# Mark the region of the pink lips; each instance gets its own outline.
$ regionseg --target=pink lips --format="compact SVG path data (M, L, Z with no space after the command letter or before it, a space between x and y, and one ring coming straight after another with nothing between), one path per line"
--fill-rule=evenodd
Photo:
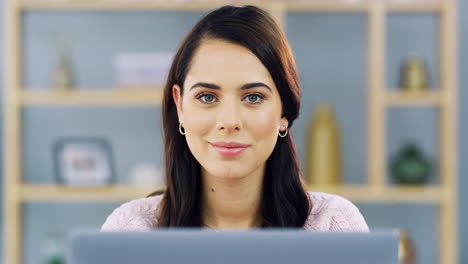
M235 142L210 142L210 143L217 152L224 156L228 157L232 157L236 156L240 154L250 146L250 145L243 144Z

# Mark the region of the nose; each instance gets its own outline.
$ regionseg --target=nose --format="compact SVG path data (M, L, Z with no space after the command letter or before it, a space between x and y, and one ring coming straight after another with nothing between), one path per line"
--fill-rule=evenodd
M241 115L240 110L241 112L240 104L232 101L230 102L224 101L220 106L218 114L217 123L217 129L223 131L230 132L239 131L242 127Z

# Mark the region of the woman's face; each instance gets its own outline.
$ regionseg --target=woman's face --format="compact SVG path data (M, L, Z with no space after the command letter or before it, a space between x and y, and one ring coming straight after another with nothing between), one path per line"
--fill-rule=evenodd
M278 131L284 131L288 124L287 118L282 118L282 106L279 94L273 80L268 71L257 57L249 50L239 45L221 40L204 40L194 55L185 82L182 96L180 95L181 89L177 84L173 86L173 97L177 105L179 121L185 130L187 143L192 153L202 167L203 173L216 177L228 179L242 178L254 174L263 175L266 160L271 154L278 139Z

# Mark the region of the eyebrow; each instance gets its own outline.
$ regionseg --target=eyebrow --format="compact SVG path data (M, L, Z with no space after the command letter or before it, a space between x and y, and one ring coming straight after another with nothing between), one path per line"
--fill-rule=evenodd
M248 83L241 86L240 90L246 90L258 87L262 87L267 88L271 93L272 91L272 89L267 85L261 82L255 82L253 83ZM221 89L220 86L219 86L215 84L202 82L197 82L199 83L195 83L190 89L191 90L195 88L201 87L210 89L219 90Z

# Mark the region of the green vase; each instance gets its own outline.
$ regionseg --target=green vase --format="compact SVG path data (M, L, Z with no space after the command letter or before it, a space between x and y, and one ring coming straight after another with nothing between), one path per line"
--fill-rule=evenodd
M406 145L405 145L397 156L395 156L391 163L391 168L392 174L397 183L402 184L422 184L426 183L429 176L431 172L431 165L427 158L423 155L422 151L418 148L416 144L411 143Z
M46 233L40 244L41 259L40 264L66 264L66 238L64 234L57 231L52 231L47 233Z
M51 256L48 260L47 258L46 264L65 264L65 258L63 256L59 255L54 255L56 256Z

